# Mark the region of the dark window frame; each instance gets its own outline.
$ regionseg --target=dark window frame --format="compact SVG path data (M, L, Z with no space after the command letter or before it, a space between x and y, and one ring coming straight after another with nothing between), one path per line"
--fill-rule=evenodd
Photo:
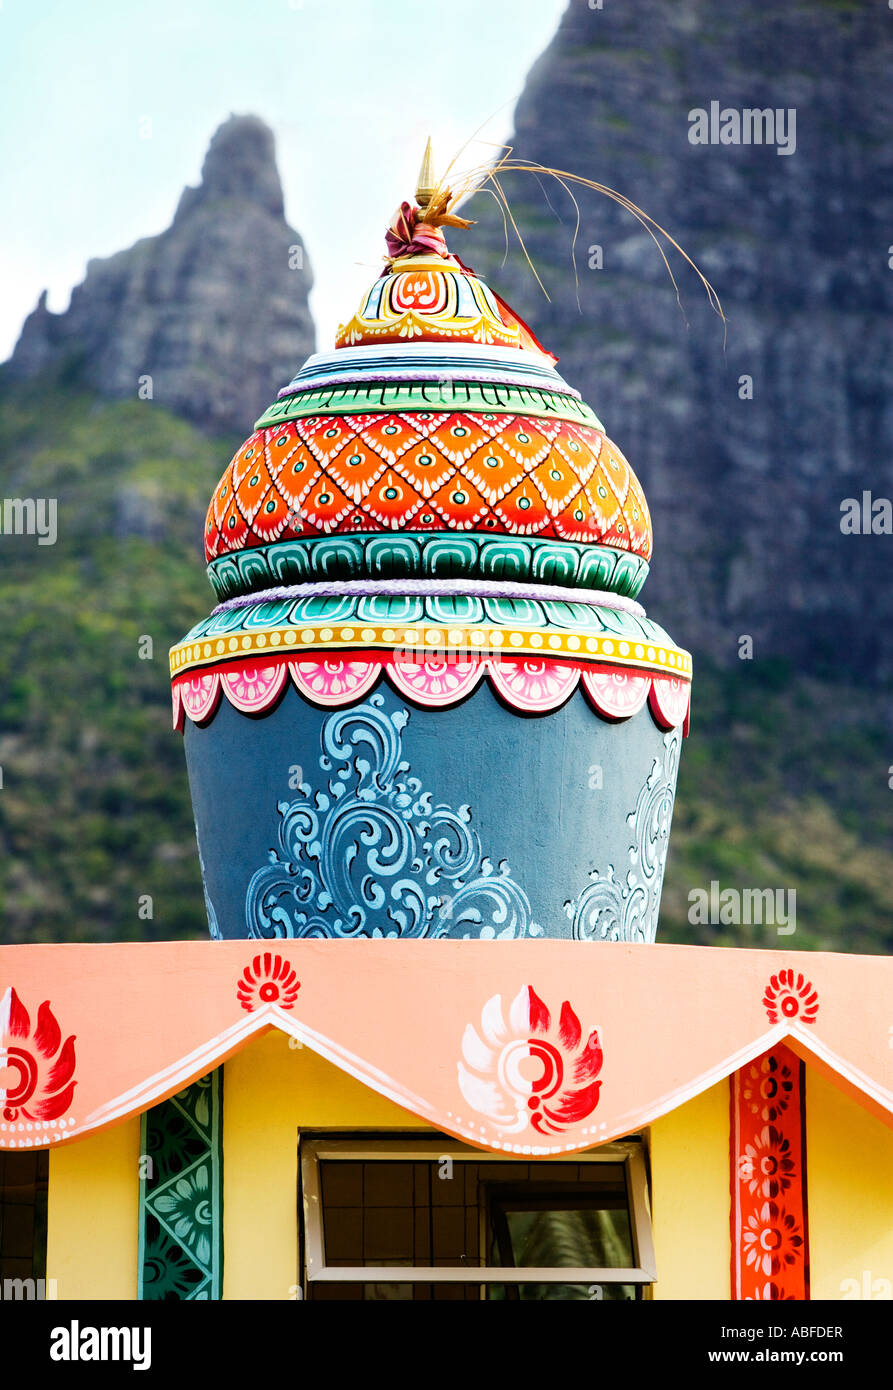
M299 1172L301 1213L301 1272L304 1291L316 1283L373 1284L427 1284L460 1283L483 1285L553 1284L599 1286L604 1285L635 1285L643 1295L657 1279L651 1224L646 1155L640 1138L632 1138L587 1151L564 1154L549 1154L544 1162L585 1164L623 1164L634 1262L626 1268L548 1266L522 1268L500 1265L408 1266L400 1265L326 1266L320 1162L431 1162L450 1158L456 1163L531 1163L531 1156L479 1150L445 1137L441 1139L412 1135L382 1137L358 1133L323 1136L304 1132L299 1139ZM535 1197L537 1186L554 1190L554 1184L539 1184L533 1179L528 1183L514 1185L503 1180L497 1186L504 1192L523 1190Z
M48 1212L49 1151L45 1149L10 1149L0 1152L0 1295L5 1283L31 1280L38 1284L46 1279ZM10 1211L28 1209L32 1212L31 1225L31 1246L29 1255L8 1253L4 1230ZM21 1165L23 1160L30 1160L34 1171L33 1177L26 1185L16 1178L15 1169ZM6 1193L14 1191L19 1193L30 1188L30 1200L9 1201ZM28 1271L21 1267L25 1260L29 1261Z

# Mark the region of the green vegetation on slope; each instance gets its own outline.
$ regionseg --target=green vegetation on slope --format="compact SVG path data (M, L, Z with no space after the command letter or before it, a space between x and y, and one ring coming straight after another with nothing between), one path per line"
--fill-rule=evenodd
M47 497L58 500L58 541L41 547L35 537L0 535L0 589L4 618L0 631L0 941L158 939L205 935L206 926L181 738L171 733L167 651L212 604L199 543L207 500L237 440L213 442L151 402L103 404L57 388L51 393L9 388L0 394L0 498ZM888 770L893 758L880 699L867 692L796 678L793 672L741 661L732 672L707 671L696 663L692 737L685 743L662 909L662 940L867 951L893 950L893 887ZM796 890L797 931L780 937L773 928L689 925L689 893L714 881L724 888ZM153 641L153 659L139 659L140 640ZM140 899L152 898L152 917L140 916Z
M683 747L676 805L662 904L660 939L667 941L881 953L893 951L893 875L890 770L892 742L883 700L876 692L798 677L785 667L743 660L731 671L712 671L696 661L691 735ZM773 925L700 926L689 923L690 891L709 888L715 880L721 890L769 889L796 894L796 932L780 935Z
M0 596L4 617L0 633L0 838L0 940L163 939L207 932L181 738L171 732L167 650L211 606L200 543L207 500L231 452L231 440L216 444L151 401L104 405L67 391L16 390L0 396L0 498L57 498L59 535L55 545L39 545L35 536L0 535ZM152 638L152 659L140 659L140 643Z

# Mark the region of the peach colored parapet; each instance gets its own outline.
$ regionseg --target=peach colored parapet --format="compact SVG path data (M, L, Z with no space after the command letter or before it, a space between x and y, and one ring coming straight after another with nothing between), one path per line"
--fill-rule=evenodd
M279 1028L434 1127L483 1148L533 1156L583 1149L637 1130L785 1041L793 1051L893 1126L893 1051L890 1030L893 960L879 957L644 944L523 941L518 942L247 940L134 944L8 946L0 948L0 1148L44 1147L102 1129L152 1106L208 1072L269 1027Z

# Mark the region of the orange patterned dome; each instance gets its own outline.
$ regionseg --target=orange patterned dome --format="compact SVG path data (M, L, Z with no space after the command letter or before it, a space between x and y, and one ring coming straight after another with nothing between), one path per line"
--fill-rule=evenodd
M548 573L561 583L637 593L646 575L653 545L646 497L627 461L523 321L469 269L447 251L440 228L423 222L419 210L403 203L388 231L389 262L352 317L338 329L335 351L313 354L256 424L217 485L207 516L204 541L213 583L249 586L280 572L363 575L361 552L332 549L331 538L391 536L408 569L395 559L389 573L437 573L448 550L455 577L463 570L458 551L435 540L436 532L461 535L472 573L491 572L492 541L518 542L502 560L516 576Z
M651 558L651 525L645 496L624 456L599 429L574 422L504 414L424 412L372 415L312 416L257 430L238 451L218 484L208 514L204 539L208 562L225 553L282 540L361 532L404 531L478 531L600 544Z

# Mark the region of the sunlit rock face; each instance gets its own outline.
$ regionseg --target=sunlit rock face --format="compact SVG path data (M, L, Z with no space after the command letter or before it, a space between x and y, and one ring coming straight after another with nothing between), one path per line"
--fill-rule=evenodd
M638 221L606 198L577 189L581 221L576 243L577 280L570 256L577 210L557 184L509 174L502 180L525 245L549 292L547 302L516 245L505 256L504 221L486 197L473 202L462 257L495 282L559 355L565 374L597 407L636 465L651 505L660 560L648 589L650 611L680 623L695 655L738 669L738 637L750 633L760 662L781 659L797 670L838 678L844 668L887 681L891 673L893 590L885 581L890 538L842 533L841 503L871 487L874 499L893 497L893 279L888 261L893 211L890 126L893 85L893 27L878 23L875 6L842 3L737 5L728 0L640 0L634 5L571 0L554 39L529 73L510 138L516 158L575 172L621 191L670 231L714 283L728 318L727 337L689 266L668 250L681 292L683 312L655 247ZM747 109L773 114L773 143L718 143L692 143L700 110L710 118L712 102L742 118ZM729 117L724 138L736 136Z

